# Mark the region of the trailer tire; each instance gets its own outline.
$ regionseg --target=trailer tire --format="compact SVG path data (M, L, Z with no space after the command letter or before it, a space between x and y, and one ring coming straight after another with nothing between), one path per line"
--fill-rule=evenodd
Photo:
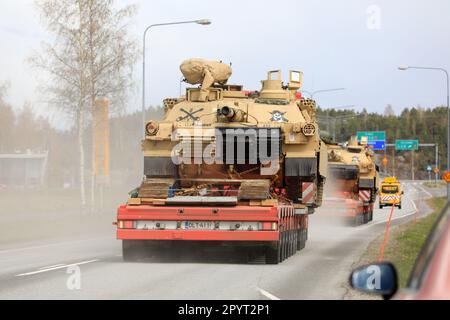
M299 231L300 235L298 245L298 251L302 250L304 249L306 245L307 233L307 229L300 229Z
M277 242L271 245L267 246L266 251L265 257L266 261L266 264L270 264L275 265L280 263L280 243L278 240Z
M294 240L294 248L293 252L294 256L298 250L298 239L299 235L297 230L293 230Z
M370 213L371 212L367 211L363 214L363 224L365 224L369 223L370 219Z
M295 251L294 250L295 246L294 241L295 240L294 237L294 233L293 231L295 230L289 230L289 257L291 257L293 256Z
M286 231L282 234L284 234L283 239L283 244L284 242L283 249L283 261L287 259L288 257L288 250L289 246L288 239L288 232Z
M142 254L144 250L144 246L142 242L143 241L135 240L122 240L122 252L123 260L126 262L134 262L140 260L138 259L142 257Z

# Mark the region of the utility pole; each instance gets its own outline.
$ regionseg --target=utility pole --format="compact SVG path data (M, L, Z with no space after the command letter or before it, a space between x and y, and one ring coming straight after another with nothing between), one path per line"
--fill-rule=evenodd
M395 148L393 148L392 151L392 176L394 177L396 176L395 163Z
M436 143L435 146L435 168L438 169L439 169L439 144ZM435 174L435 183L437 184L438 179L439 175L439 174L437 171Z
M450 80L448 71L446 69L438 67L434 67L412 66L407 66L403 65L398 67L399 70L404 71L411 69L428 70L441 72L445 74L447 94L446 96L447 108L447 169L446 167L447 172L450 172ZM447 183L447 202L450 202L450 183Z

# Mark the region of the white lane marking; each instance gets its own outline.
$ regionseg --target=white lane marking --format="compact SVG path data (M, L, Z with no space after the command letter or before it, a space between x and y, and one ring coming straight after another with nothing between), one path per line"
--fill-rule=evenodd
M281 299L270 293L260 288L257 288L260 293L267 298L271 300L281 300Z
M55 243L39 245L35 246L25 247L6 249L0 249L0 254L6 254L8 253L21 251L32 250L47 248L51 247L67 245L83 243L83 242L87 242L91 243L92 241L99 240L106 240L106 239L110 240L112 238L110 237L96 237L94 238L84 239L82 240L70 241Z
M420 189L422 189L422 191L426 193L428 196L432 198L434 196L429 192L421 185L419 185Z
M409 200L412 205L414 210L405 214L398 216L392 218L391 221L392 221L405 218L415 214L418 212L418 209L414 201L410 199ZM365 226L366 228L370 228L372 226L380 224L386 223L390 220L388 219L385 220L374 222ZM419 192L421 191L416 191Z
M67 268L73 266L78 266L87 264L100 261L97 259L94 260L84 261L76 263L69 264L65 265L57 266L49 268L31 272L16 275L16 277L20 277L33 275L51 271Z
M64 266L64 264L59 264L55 265L49 266L39 268L39 270L48 269L61 266Z
M406 214L400 216L394 217L390 220L392 221L405 218L412 215L416 214L416 211L411 211L413 212L410 212ZM388 219L374 223L370 225L367 226L369 227L375 225L376 225L388 222Z
M411 200L409 200L413 207L415 212L414 213L418 212L418 209L414 201L410 199Z

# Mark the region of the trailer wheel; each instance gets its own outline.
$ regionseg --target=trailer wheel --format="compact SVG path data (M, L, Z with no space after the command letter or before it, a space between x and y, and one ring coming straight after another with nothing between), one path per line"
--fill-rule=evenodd
M298 250L299 251L305 248L306 244L307 234L307 229L300 229L299 232Z
M298 239L299 235L297 230L293 230L294 239L293 244L294 242L294 248L293 252L294 256L298 250Z
M122 252L123 260L127 262L133 262L139 260L142 256L143 251L144 247L142 241L136 240L123 240L122 243Z
M402 209L402 205L400 203L398 206L398 209L402 210L400 209Z
M280 234L280 240L278 242L278 261L280 264L283 260L283 247L282 234Z
M354 220L354 224L355 226L359 226L363 224L364 218L364 214L359 214L355 216Z
M289 257L292 257L294 254L294 233L293 231L295 230L289 230Z
M369 223L370 219L370 212L367 210L368 211L364 212L363 217L363 224L365 224Z
M289 255L289 242L288 231L285 231L284 234L284 256L283 261L288 259Z
M383 209L383 205L380 204L379 207L379 209Z
M271 264L275 265L282 261L280 261L280 241L277 241L277 242L271 245L267 246L266 251L265 257L266 261L266 264Z

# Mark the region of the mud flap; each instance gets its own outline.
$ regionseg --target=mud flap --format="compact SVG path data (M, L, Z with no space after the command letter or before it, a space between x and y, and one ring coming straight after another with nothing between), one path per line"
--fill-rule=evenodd
M144 164L144 174L148 177L175 177L177 174L177 169L175 165L170 157L145 157Z

